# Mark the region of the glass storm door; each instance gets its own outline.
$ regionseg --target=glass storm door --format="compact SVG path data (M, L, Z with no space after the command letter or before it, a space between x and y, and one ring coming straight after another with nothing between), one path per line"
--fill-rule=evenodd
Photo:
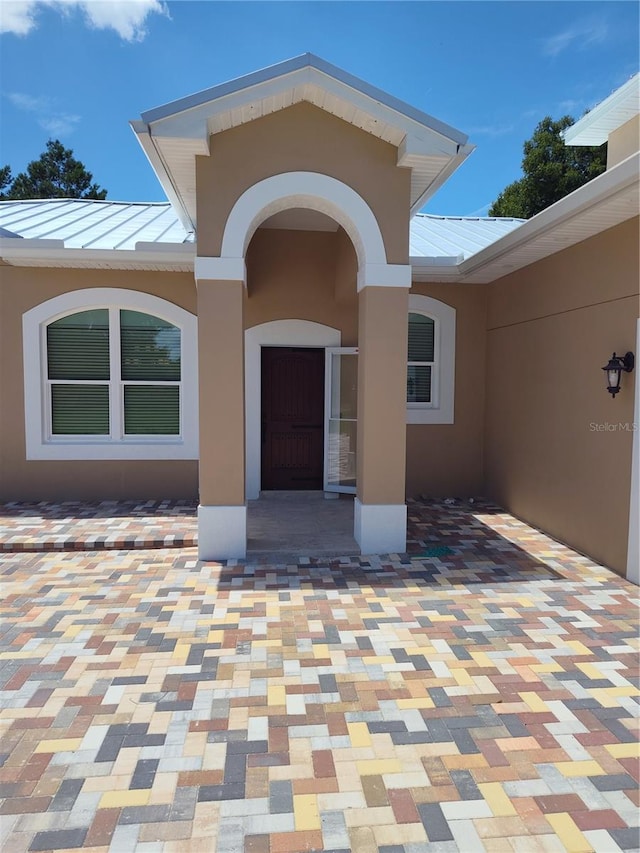
M325 418L324 491L355 494L356 490L356 472L357 388L358 352L357 348L327 348L325 360Z

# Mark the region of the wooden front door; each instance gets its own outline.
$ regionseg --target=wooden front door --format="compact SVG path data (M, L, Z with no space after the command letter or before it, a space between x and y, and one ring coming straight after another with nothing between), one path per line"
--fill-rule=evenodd
M262 347L262 411L261 415L262 437L262 454L261 489L266 490L319 490L323 488L324 410L324 349Z

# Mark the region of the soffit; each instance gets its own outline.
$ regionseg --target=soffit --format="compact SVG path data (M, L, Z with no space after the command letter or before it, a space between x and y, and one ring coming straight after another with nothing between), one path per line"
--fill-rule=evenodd
M584 116L563 132L564 141L566 145L587 146L600 145L607 142L608 136L640 112L640 74L636 74L626 83L597 105Z
M294 59L144 113L141 120L130 123L168 196L179 212L184 225L188 227L196 221L195 188L195 155L209 153L209 137L213 135L305 101L381 139L398 148L398 165L412 169L411 192L411 213L415 212L473 150L464 134L308 53Z

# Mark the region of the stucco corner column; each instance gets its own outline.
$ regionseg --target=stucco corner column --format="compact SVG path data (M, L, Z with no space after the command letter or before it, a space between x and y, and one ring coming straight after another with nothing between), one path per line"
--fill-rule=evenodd
M200 434L198 531L199 557L203 561L246 557L245 446L244 397L244 332L243 325L244 263L239 278L216 278L215 273L238 271L225 268L218 271L215 262L227 260L215 258L198 258L195 265L198 307L199 423Z
M395 267L401 273L390 286L386 277L384 286L364 285L359 290L357 473L357 490L354 515L354 536L363 554L396 553L406 551L407 508L405 503L406 453L406 396L409 268Z

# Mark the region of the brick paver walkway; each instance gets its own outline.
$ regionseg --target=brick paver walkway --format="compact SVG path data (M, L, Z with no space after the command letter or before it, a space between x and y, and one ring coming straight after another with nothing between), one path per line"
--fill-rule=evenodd
M291 565L224 565L199 563L194 549L118 550L48 553L7 553L0 557L3 587L2 622L0 811L4 851L86 850L117 853L354 851L358 853L474 853L484 851L612 851L638 849L637 588L491 506L446 506L418 503L410 505L410 554Z

